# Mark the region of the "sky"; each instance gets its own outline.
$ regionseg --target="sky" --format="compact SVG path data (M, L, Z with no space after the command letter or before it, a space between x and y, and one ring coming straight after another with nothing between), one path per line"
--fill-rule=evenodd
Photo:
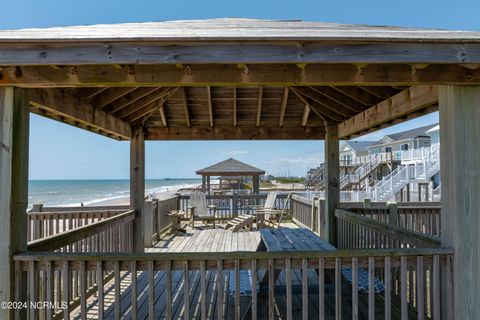
M215 1L181 0L172 1L90 0L75 1L59 0L18 0L14 1L2 1L2 12L6 13L0 21L0 29L5 29L110 23L135 22L226 17L239 17L273 19L296 19L300 20L396 26L480 31L478 15L480 11L480 0L464 0L453 2L444 0L360 1L356 0L346 1L298 0L292 1L270 0ZM224 159L232 157L264 169L270 174L300 176L304 175L308 168L314 167L323 161L323 141L226 141L222 142L146 142L146 178L184 178L195 177L195 171ZM30 179L124 179L129 177L129 142L120 142L38 116L32 114L30 133ZM438 112L361 137L361 140L378 140L386 134L438 122Z

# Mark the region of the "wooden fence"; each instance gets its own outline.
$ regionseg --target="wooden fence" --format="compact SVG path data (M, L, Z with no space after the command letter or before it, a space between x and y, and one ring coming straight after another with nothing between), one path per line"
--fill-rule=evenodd
M452 251L448 249L398 249L394 250L374 250L315 252L292 252L204 253L118 254L114 255L29 253L15 255L17 289L25 272L28 280L27 287L30 301L51 301L58 307L41 309L29 308L30 319L45 318L68 318L81 314L84 319L92 310L96 317L128 318L205 319L217 318L240 319L245 317L274 319L279 317L289 319L295 317L324 319L349 314L353 319L362 318L402 319L413 318L424 319L428 318L439 319L445 310L444 318L452 318ZM241 295L240 279L246 271L252 276L247 279L252 292L248 295ZM71 272L79 273L79 299L72 298ZM98 281L95 285L89 285L86 278L87 271L96 273ZM40 276L45 279L45 286L39 288L35 279ZM343 283L346 273L351 275L351 283ZM112 274L112 280L104 278L105 274ZM95 296L89 298L89 292L94 292ZM365 272L369 278L365 284ZM440 276L440 269L445 276ZM284 290L276 290L280 286Z
M208 205L214 205L217 207L216 214L216 220L231 220L241 214L251 213L252 206L259 205L264 205L267 195L268 194L261 194L257 195L253 194L239 194L235 193L230 195L206 195ZM275 200L275 207L281 209L286 208L286 201L289 195L285 194L278 194ZM189 204L189 195L180 195L180 201L179 208L184 211L187 211Z

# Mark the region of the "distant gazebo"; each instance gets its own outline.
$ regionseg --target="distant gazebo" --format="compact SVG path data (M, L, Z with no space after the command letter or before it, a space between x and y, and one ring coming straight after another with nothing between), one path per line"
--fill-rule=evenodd
M259 191L259 181L261 175L265 174L265 171L261 169L255 167L232 158L228 159L220 162L205 168L197 171L197 174L202 176L202 190L209 193L210 191L210 178L213 176L218 176L227 179L227 177L232 177L236 179L239 177L247 177L251 176L253 184L253 193L258 195Z

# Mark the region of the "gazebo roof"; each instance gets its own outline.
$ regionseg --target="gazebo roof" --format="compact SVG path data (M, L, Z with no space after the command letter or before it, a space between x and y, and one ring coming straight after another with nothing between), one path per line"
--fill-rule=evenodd
M236 176L234 177L245 175L260 175L265 174L265 171L245 163L232 158L228 159L220 162L213 165L197 171L196 173L200 175L207 175L230 176Z
M73 41L193 41L228 40L243 41L256 40L334 40L375 41L452 41L480 41L480 32L470 32L434 29L421 29L386 26L376 26L303 21L299 20L265 20L242 18L216 18L218 19L190 20L112 24L104 24L85 26L75 26L25 29L0 31L0 42L15 41L52 41L56 42Z
M337 127L339 137L347 139L438 110L438 94L436 85L480 84L480 32L405 28L382 26L352 25L294 20L282 21L235 18L155 22L13 30L0 30L0 85L26 89L30 100L31 112L119 140L131 140L132 130L141 129L146 140L320 140L325 138L326 127Z

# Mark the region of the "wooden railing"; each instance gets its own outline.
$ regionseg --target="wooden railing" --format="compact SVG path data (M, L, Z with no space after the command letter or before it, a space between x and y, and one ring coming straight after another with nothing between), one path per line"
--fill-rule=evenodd
M144 243L146 247L152 246L155 241L159 240L161 234L165 233L169 228L171 223L168 215L170 211L174 210L178 210L179 206L179 196L175 196L170 198L162 200L147 200L145 203L144 239Z
M398 249L394 250L378 250L299 252L177 253L143 254L139 255L125 254L118 255L27 253L14 255L17 289L21 286L22 276L26 272L29 301L52 301L57 308L29 309L30 319L37 319L40 315L49 319L53 317L68 319L80 315L85 319L90 311L98 318L110 317L118 319L122 318L211 319L240 319L244 317L273 319L278 318L340 318L343 313L353 317L387 319L427 318L440 319L441 312L452 313L452 296L453 252L449 249ZM243 269L252 276L246 279L253 291L248 295L241 295L240 280L244 274ZM97 285L89 285L86 278L87 272L96 273ZM78 298L73 298L71 294L74 285L80 292ZM79 276L79 282L75 284L70 276L75 271ZM46 280L41 288L35 280L39 276ZM345 274L351 274L351 282L346 281ZM104 278L105 274L112 274L112 280ZM368 276L367 284L363 278L366 272ZM87 297L93 292L95 296Z
M341 209L335 209L335 215L337 222L337 247L340 249L350 250L355 249L375 249L398 248L427 247L440 247L441 243L440 238L409 230L389 223L374 219ZM378 215L378 217L383 217L383 215Z
M427 205L423 202L405 202L395 203L375 202L366 201L364 202L340 202L340 208L371 219L391 224L409 230L422 233L428 235L439 237L441 224L440 221L441 203L437 202L432 202ZM324 221L324 199L310 199L296 195L292 195L291 200L291 215L295 222L307 227L318 234L323 234Z
M73 252L127 252L132 250L132 222L135 216L133 209L105 219L59 233L39 239L28 242L27 247L29 251L50 251Z
M61 233L96 222L101 221L124 212L129 208L125 206L91 207L44 207L41 205L35 205L27 214L27 241L35 240Z
M259 205L264 205L267 194L262 194L258 195L252 194L237 194L235 193L231 195L207 195L207 203L217 207L216 214L216 219L221 220L230 220L236 217L240 214L250 213L252 206ZM288 196L287 194L278 194L275 201L275 207L283 209ZM181 195L179 208L186 212L189 205L189 195Z

